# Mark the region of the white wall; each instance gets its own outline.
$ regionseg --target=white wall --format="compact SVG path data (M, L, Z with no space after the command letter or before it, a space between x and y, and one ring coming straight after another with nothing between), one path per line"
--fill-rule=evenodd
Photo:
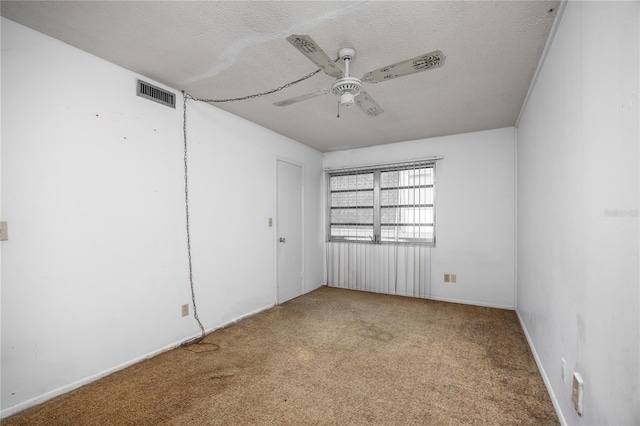
M504 128L495 130L419 140L324 154L324 168L334 168L390 162L440 156L445 158L436 163L436 247L431 250L431 298L441 300L514 309L514 209L515 205L514 188L514 128ZM457 274L457 283L444 283L444 273Z
M187 264L184 207L182 100L179 91L176 110L135 96L136 74L2 18L2 219L9 222L10 240L2 243L1 407L2 417L44 400L196 335L199 329L192 316L181 318L181 304L191 303ZM268 217L275 217L275 171L277 155L305 165L306 213L305 292L316 288L323 281L321 207L322 155L318 152L216 108L189 101L188 115L191 221L193 261L198 310L206 329L211 329L248 314L272 306L275 301L275 228L268 228Z
M638 166L639 144L638 28L639 2L568 2L548 55L517 129L518 206L517 311L526 330L552 397L563 421L569 424L612 425L640 424L640 393L638 235L639 181ZM571 404L571 374L580 372L585 382L584 413L579 417ZM561 377L561 357L566 358L568 379L564 383Z

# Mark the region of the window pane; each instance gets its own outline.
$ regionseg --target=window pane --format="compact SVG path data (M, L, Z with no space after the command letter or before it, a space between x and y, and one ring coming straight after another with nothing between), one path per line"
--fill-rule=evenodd
M331 228L331 237L344 238L350 240L356 240L371 241L373 238L373 226L356 226L358 227L351 226L333 225Z
M394 207L383 207L381 210L381 223L384 224L433 224L433 207L402 207L398 208Z
M373 208L368 209L331 209L331 217L330 219L332 224L369 224L373 225Z
M384 189L380 191L380 200L382 206L395 205L433 204L433 188L427 188L423 187L423 188L392 189Z
M373 206L373 190L368 191L348 192L337 192L331 194L331 207L344 207L367 206Z
M399 186L399 171L392 171L386 172L382 171L380 176L380 180L381 188L390 188L388 187L394 188Z
M412 240L433 241L433 226L420 226L414 225L412 226L381 226L381 238L383 242L411 242Z
M346 190L351 190L373 188L373 173L362 173L360 174L331 176L330 181L330 187L331 191Z
M431 185L433 184L433 167L425 167L423 168L410 169L402 170L382 171L380 175L381 188L394 188L406 186Z

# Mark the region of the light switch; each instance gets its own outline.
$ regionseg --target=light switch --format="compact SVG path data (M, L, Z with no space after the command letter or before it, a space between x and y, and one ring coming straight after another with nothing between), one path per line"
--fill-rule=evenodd
M572 401L575 409L581 417L583 410L583 401L584 383L582 378L579 373L574 373L573 378L572 397Z
M8 226L6 221L1 221L0 224L0 241L7 241L8 239Z

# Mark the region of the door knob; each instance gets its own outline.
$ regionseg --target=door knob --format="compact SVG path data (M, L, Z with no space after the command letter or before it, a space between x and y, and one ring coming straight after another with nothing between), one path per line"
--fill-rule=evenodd
M286 241L284 237L280 237L279 240L279 242L283 243L287 242Z

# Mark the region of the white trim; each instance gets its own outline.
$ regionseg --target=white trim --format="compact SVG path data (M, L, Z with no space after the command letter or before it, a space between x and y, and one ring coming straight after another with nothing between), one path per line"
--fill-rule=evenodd
M116 366L95 374L91 375L72 383L58 388L0 411L0 419L3 419L34 406L38 405L56 397L98 380L111 374L129 367L140 362L154 357L160 354L177 348L185 341L191 338L195 338L200 336L200 331L193 335L175 342ZM216 330L223 328L264 311L273 308L276 304L268 304L249 313L241 315L233 319L206 330L206 335Z
M513 180L514 184L514 237L513 241L514 245L514 265L513 284L514 296L513 306L517 311L518 271L518 199L518 189L517 191L518 183L518 131L517 127L514 127L514 176Z
M548 54L561 20L563 14L569 0L561 0L551 29L544 48L539 62L531 82L514 126L517 128L524 111L525 110L529 99Z
M278 155L275 155L274 168L274 193L273 204L274 208L273 215L273 225L272 229L273 247L274 274L273 287L274 292L273 295L273 303L277 306L278 290L278 163L279 159Z
M306 199L305 195L306 189L306 173L305 166L301 164L301 180L302 178L301 187L301 218L302 257L301 273L302 275L302 288L301 295L305 294L311 290L307 288L306 259L306 251L307 253L306 244L306 211L305 207L306 203Z
M327 223L328 219L327 211L328 203L328 197L327 193L328 189L328 175L326 171L322 171L321 194L321 206L322 214L321 218L322 222L322 233L323 255L323 272L324 280L323 285L328 285L328 245L327 236L329 232Z
M302 258L301 273L302 275L300 296L306 293L307 285L306 286L307 279L305 267L306 259L306 235L305 228L306 224L305 215L305 202L306 174L305 165L301 162L278 155L276 155L275 168L275 174L276 178L275 183L275 205L276 209L275 214L275 221L276 221L274 242L275 246L275 304L278 305L278 224L279 226L278 219L278 162L281 161L301 168L302 183L301 184L301 225L302 229L301 233L302 253Z
M507 310L515 310L512 306L465 300L442 297L435 297L431 296L425 297L418 297L413 294L397 292L398 293L393 293L371 290L372 289L365 290L327 284L328 287L333 288L356 291L390 295L393 296L410 297L416 299L439 301L443 302L452 303L491 308Z
M514 310L514 306L495 304L490 303L475 301L465 300L443 297L436 296L432 296L427 299L432 300L446 302L477 306L484 307L501 309L508 310Z
M550 398L557 415L562 426L568 426L565 420L558 401L539 357L524 322L521 317L519 312L516 310L516 314L528 343L541 376L546 387Z

